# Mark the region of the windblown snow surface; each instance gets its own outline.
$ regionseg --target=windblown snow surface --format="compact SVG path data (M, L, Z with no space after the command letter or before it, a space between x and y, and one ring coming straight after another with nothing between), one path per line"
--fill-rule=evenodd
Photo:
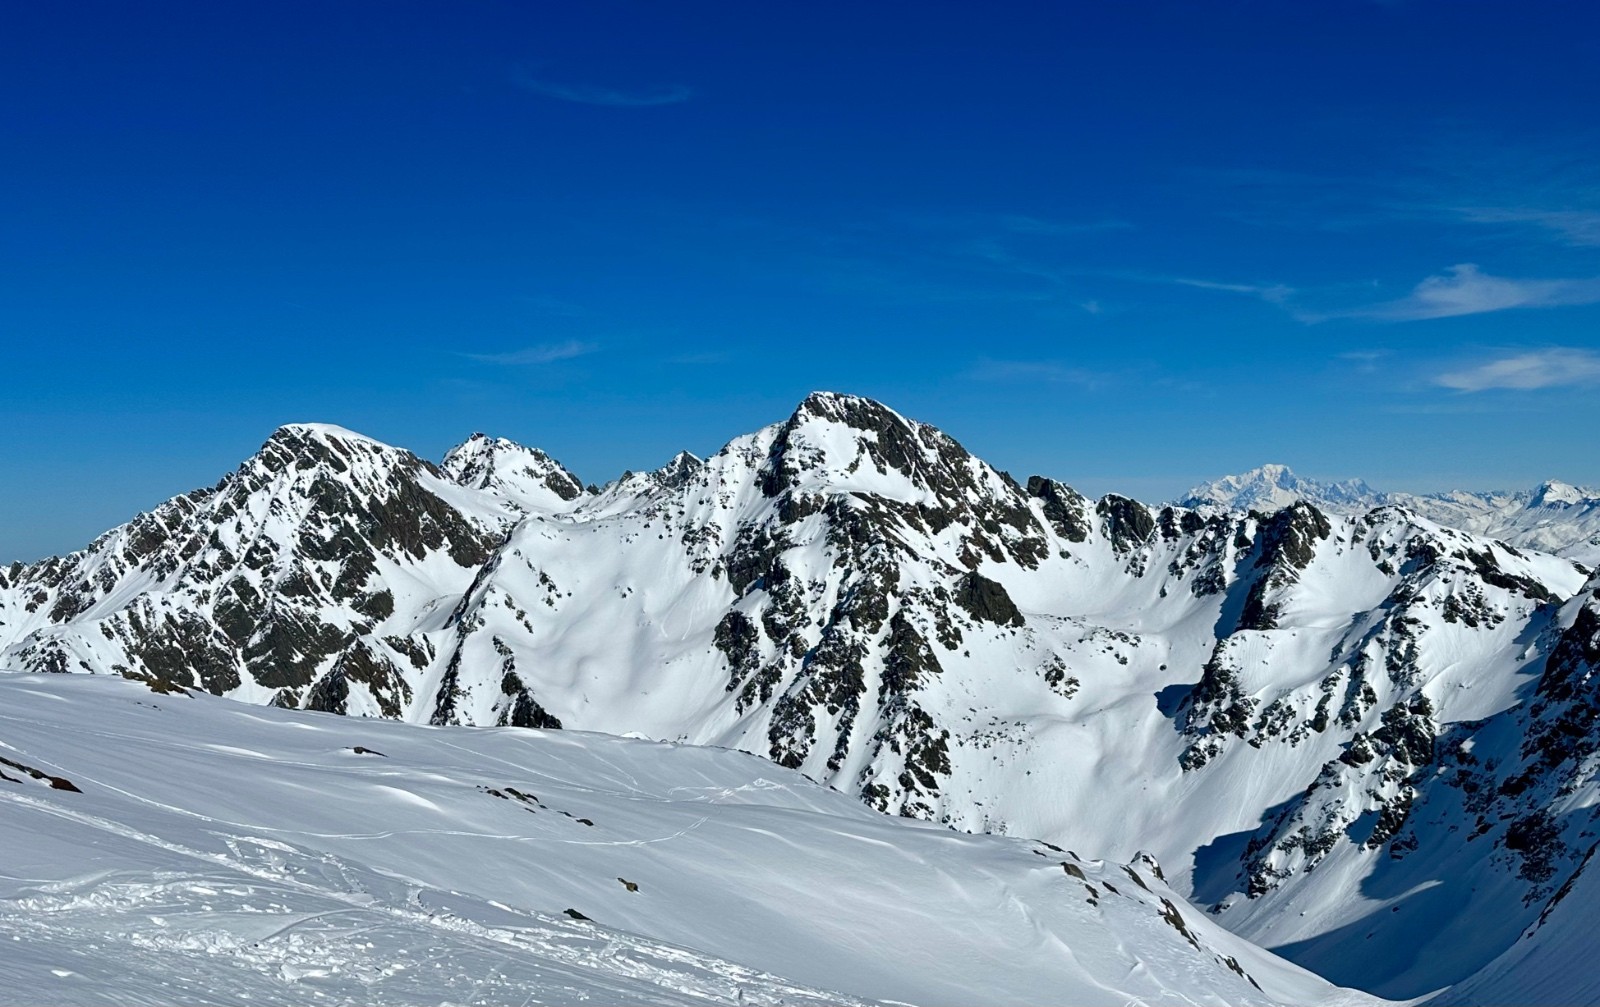
M871 812L854 800L749 754L575 732L418 726L262 708L100 677L25 675L0 681L0 1001L32 1004L315 1003L1012 1004L1369 1004L1382 1002L1332 985L1222 930L1166 886L1152 861L1111 865L1028 840L968 835Z

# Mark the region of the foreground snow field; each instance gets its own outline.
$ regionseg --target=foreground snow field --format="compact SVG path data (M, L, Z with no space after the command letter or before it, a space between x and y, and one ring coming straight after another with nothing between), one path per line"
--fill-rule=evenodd
M1107 864L1023 839L966 835L873 813L854 800L749 754L572 732L420 726L247 706L200 694L152 692L140 683L90 676L18 675L0 681L0 1001L31 1004L280 1003L845 1003L860 999L925 1004L1369 1004L1382 1002L1332 985L1224 931L1164 886L1153 863Z

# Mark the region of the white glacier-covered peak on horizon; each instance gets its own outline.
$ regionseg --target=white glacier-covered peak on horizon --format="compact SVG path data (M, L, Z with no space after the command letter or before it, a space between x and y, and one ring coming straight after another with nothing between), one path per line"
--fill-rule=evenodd
M1530 501L1530 506L1547 507L1591 506L1600 502L1600 491L1590 489L1555 480L1551 480L1542 484L1533 491Z
M1383 496L1359 478L1328 482L1301 477L1285 464L1267 464L1240 474L1227 476L1192 488L1178 501L1180 505L1192 507L1210 505L1243 511L1256 510L1271 512L1301 500L1340 512L1368 509L1383 503Z

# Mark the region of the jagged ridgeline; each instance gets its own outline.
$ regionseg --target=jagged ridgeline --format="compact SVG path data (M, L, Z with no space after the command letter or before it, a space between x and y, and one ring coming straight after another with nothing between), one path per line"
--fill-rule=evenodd
M882 810L971 830L1022 833L1124 860L1152 848L1176 886L1246 936L1266 941L1339 982L1410 997L1467 977L1533 925L1591 851L1594 683L1595 586L1575 562L1442 526L1398 505L1342 516L1303 501L1269 514L1198 503L1157 509L1118 495L1091 500L1051 478L1018 481L978 460L947 435L867 399L818 392L783 422L736 439L705 461L688 454L594 490L540 451L477 435L436 464L333 426L287 426L218 486L178 497L70 556L0 571L0 662L6 670L123 674L161 690L200 689L251 702L428 723L589 729L741 748L802 771ZM1442 913L1426 937L1453 952L1426 954L1417 922Z

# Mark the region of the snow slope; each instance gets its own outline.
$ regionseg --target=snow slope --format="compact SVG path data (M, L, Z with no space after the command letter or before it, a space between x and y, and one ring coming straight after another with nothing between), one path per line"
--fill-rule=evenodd
M1442 1007L1471 1007L1482 1004L1515 1004L1530 1007L1556 1007L1600 1003L1600 972L1590 967L1596 946L1595 904L1600 895L1594 871L1585 869L1565 883L1559 896L1521 936L1519 940L1484 968L1434 1001ZM1592 848L1584 867L1593 863Z
M1569 560L1450 528L1395 505L1342 516L1302 502L1270 514L1146 505L1114 494L1093 502L1053 479L1014 480L972 456L948 435L869 400L818 392L784 421L735 439L707 460L687 455L591 492L538 451L476 437L439 466L333 427L287 427L216 488L177 498L71 556L0 572L0 669L110 673L272 705L437 724L563 727L743 749L804 773L876 809L976 832L1032 836L1123 862L1151 849L1178 888L1228 927L1344 983L1407 999L1464 981L1512 946L1582 860L1588 823L1584 753L1555 744L1589 709L1582 683L1585 571Z
M879 815L794 773L741 753L567 732L424 727L258 708L111 679L29 675L0 680L0 848L7 850L0 886L0 1000L34 1004L215 1002L436 1003L847 1003L863 999L925 1004L1357 1004L1377 1001L1330 985L1226 932L1165 887L1153 862L1112 865L1025 840L966 835Z

